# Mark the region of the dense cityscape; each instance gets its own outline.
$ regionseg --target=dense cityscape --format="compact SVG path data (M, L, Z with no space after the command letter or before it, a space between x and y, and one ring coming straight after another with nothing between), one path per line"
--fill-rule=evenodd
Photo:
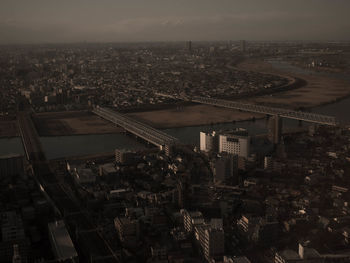
M188 262L230 263L334 263L350 262L350 76L350 41L269 41L247 40L205 41L195 40L159 41L66 41L54 43L13 43L0 42L0 263L113 262L183 263Z

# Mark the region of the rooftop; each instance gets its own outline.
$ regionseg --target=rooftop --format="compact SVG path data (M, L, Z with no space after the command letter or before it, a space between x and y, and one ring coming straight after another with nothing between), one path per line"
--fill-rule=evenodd
M23 155L15 153L10 153L12 154L0 155L0 159L7 159L14 158L23 157Z
M56 252L56 256L58 260L65 260L73 258L78 256L76 251L69 234L67 230L63 221L64 220L59 220L61 221L57 221L49 223L48 226L51 236L51 237L55 252Z

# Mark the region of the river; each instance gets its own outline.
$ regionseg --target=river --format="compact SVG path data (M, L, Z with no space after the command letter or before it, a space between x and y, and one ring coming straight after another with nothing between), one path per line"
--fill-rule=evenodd
M124 134L105 134L103 135L86 135L66 136L44 137L40 138L45 152L48 159L52 159L66 157L101 153L108 152L112 152L116 149L144 149L146 146L132 136ZM199 131L227 130L239 127L245 128L253 135L267 133L267 119L258 119L260 120L199 126L165 129L165 132L177 138L182 142L188 144L199 145ZM313 108L312 112L325 114L334 116L339 120L343 122L350 123L350 97L330 104ZM279 59L276 59L267 61L273 66L286 71L301 74L320 74L348 80L350 85L350 76L336 73L326 73L316 72L306 69L299 68ZM23 148L20 138L4 138L0 140L0 155L15 153L23 154ZM284 130L290 129L299 125L298 121L283 119ZM302 125L308 125L306 122Z

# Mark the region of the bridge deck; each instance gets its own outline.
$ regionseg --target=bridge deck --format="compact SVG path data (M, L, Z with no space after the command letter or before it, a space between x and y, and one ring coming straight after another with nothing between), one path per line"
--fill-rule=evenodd
M143 123L139 122L124 115L109 109L101 107L97 107L92 111L96 114L122 127L126 130L132 133L157 146L162 146L174 144L178 142L177 139L165 133Z
M229 108L258 113L270 115L277 115L286 118L299 120L316 123L334 126L338 124L335 118L331 116L324 115L312 113L297 111L290 110L281 108L269 107L260 105L248 104L238 102L219 99L200 97L196 96L191 99L191 101L199 103L212 105L216 106Z

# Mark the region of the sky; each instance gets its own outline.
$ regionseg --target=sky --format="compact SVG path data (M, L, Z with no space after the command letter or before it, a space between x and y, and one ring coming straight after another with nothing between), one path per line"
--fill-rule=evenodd
M41 43L90 42L128 42L151 41L184 41L189 40L198 41L233 40L263 40L291 41L295 40L318 41L350 41L350 0L0 0L0 44L25 43Z

